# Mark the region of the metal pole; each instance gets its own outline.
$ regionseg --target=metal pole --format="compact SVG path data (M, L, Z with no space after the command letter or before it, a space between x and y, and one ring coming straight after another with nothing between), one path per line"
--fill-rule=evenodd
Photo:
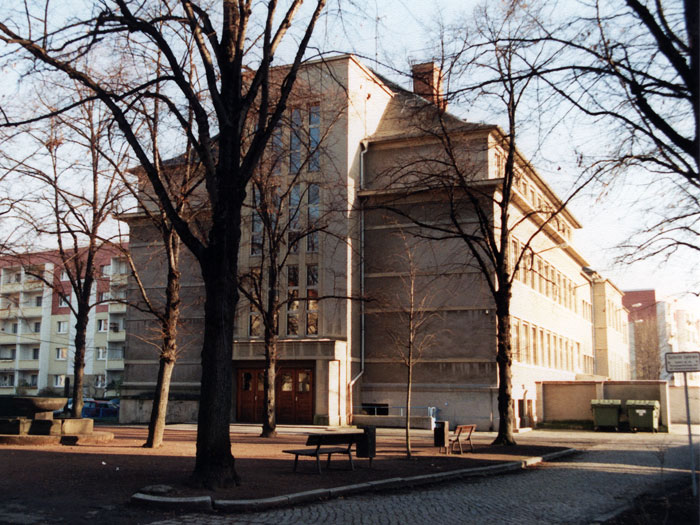
M683 372L684 380L684 386L686 406L686 413L690 451L691 462L692 484L692 491L693 497L697 497L697 486L695 464L694 450L692 438L691 420L690 416L689 399L687 376L687 372Z

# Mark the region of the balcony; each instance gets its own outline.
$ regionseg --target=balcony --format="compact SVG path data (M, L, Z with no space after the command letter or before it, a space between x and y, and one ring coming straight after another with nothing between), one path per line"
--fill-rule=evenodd
M42 316L42 306L37 306L31 305L33 306L25 306L19 309L18 316L25 317L35 317L38 321Z
M125 313L126 311L126 304L122 303L110 303L109 306L109 310L108 308L109 313Z
M42 281L38 280L25 280L22 284L22 290L25 291L34 291L43 289L44 284Z
M128 274L124 273L125 274L114 274L110 276L110 284L113 286L124 286L127 284L128 280Z
M0 287L0 291L2 294L6 294L19 293L24 287L23 283L19 282L12 281L12 282L3 283Z
M20 359L18 365L18 369L29 371L39 371L39 360L28 359L24 360Z
M14 307L9 307L0 309L0 319L12 319L16 318L19 314L20 311L19 308L12 306Z
M0 344L12 344L16 343L17 339L17 334L15 333L4 331L0 331Z

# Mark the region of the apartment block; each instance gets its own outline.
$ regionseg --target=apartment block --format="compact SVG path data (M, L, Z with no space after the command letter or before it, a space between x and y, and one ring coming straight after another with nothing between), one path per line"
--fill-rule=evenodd
M49 251L14 257L3 257L0 261L0 394L19 394L62 393L67 379L73 380L75 318L71 311L69 303L75 300L67 274L63 271L58 253ZM111 301L111 299L126 299L127 267L124 260L115 251L106 248L97 253L99 271L92 293L92 307L87 330L85 364L85 395L98 398L118 395L122 379L124 360L126 304Z

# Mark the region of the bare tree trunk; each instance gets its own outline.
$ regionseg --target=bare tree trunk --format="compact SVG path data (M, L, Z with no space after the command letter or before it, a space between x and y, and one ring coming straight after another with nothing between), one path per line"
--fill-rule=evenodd
M238 482L232 453L229 428L231 415L233 330L238 292L236 282L237 262L235 254L237 249L230 253L229 248L213 241L202 261L202 271L205 288L205 320L202 355L202 376L199 406L196 460L192 480L195 485L211 488L224 487Z
M272 340L268 341L266 337L266 347L265 356L266 366L264 374L265 385L264 392L264 402L265 412L262 430L261 437L272 437L276 436L276 404L275 389L276 367L277 358L276 357L276 341Z
M148 437L144 447L156 448L162 445L164 429L165 429L170 385L173 370L177 357L177 329L180 313L180 281L179 260L180 244L179 239L172 229L166 229L163 234L168 262L168 274L166 288L166 299L164 315L161 319L162 343L157 381L152 409Z
M412 457L410 433L411 404L412 392L412 378L413 366L411 362L407 367L407 380L406 403L406 413L405 430L406 452L407 459Z
M151 448L159 448L162 444L165 426L170 385L172 373L175 365L175 360L167 357L162 353L159 362L159 368L157 382L148 430L148 436L144 447Z
M492 444L511 445L516 444L513 434L514 417L512 399L512 354L510 336L510 324L509 301L500 293L496 293L497 333L497 356L499 387L498 402L499 422L498 435Z
M275 390L277 354L277 317L278 299L277 292L279 275L277 268L278 264L275 253L271 253L271 259L268 271L267 296L266 300L267 306L267 311L263 313L265 346L265 357L266 363L265 374L264 397L265 414L261 437L274 437L276 433L276 399Z
M71 416L77 418L82 418L83 402L84 372L85 362L87 319L89 311L84 311L79 307L77 318L75 326L76 332L74 338L75 355L74 360L73 404L71 412Z

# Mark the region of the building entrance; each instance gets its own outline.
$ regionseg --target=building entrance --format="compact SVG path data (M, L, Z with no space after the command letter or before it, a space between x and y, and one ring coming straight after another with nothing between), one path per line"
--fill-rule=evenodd
M280 367L277 371L276 382L276 418L278 424L313 424L313 374L311 368ZM238 422L262 423L264 416L264 372L262 368L243 368L238 370L237 395L237 418Z

